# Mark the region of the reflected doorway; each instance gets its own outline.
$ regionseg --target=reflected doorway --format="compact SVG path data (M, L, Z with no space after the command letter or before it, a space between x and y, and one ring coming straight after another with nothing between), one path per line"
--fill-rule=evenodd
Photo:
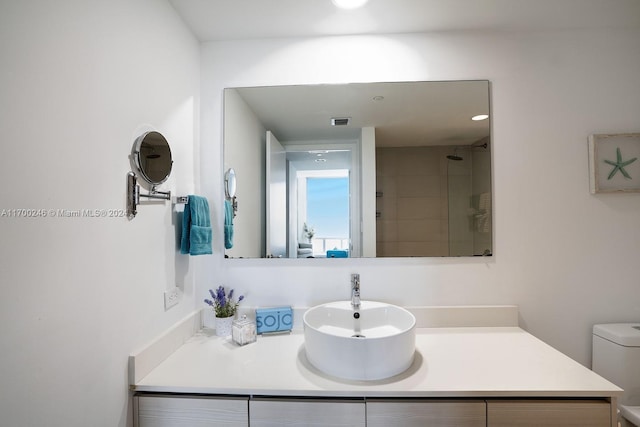
M340 144L293 144L285 145L287 158L288 257L293 258L340 258L360 256L358 239L360 235L360 204L358 153L357 142L344 142Z

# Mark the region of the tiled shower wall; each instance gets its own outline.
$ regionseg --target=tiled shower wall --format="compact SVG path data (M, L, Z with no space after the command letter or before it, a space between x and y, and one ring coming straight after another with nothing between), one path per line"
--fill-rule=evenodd
M376 149L377 209L378 214L377 225L377 256L393 257L412 256L449 256L448 230L447 161L446 157L452 150L445 147L411 147L389 148L382 147Z
M462 159L458 161L449 160L446 156L454 153L455 147L435 146L429 147L383 147L376 150L377 191L376 208L378 217L376 235L377 256L391 257L428 256L467 256L491 253L491 213L490 150L479 148L472 149L464 147L455 152ZM489 142L487 138L476 143ZM477 215L486 212L486 218Z

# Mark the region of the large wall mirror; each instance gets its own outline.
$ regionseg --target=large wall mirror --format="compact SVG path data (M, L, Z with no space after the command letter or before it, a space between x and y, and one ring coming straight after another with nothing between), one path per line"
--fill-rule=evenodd
M237 182L237 212L233 222L233 246L224 253L229 258L447 257L492 255L492 218L490 85L489 81L440 81L227 88L224 92L224 170L234 168Z

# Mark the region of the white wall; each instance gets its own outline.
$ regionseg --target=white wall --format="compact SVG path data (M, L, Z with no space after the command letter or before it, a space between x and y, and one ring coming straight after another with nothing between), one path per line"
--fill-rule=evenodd
M231 257L259 257L264 253L265 237L263 232L265 225L264 212L265 196L264 192L265 174L265 148L266 130L250 108L238 93L234 90L228 90L224 100L226 110L234 112L225 117L224 131L228 142L225 149L225 157L224 171L234 167L237 178L237 189L236 193L238 206L237 216L233 219L234 225L233 248L226 250L226 254ZM222 197L226 196L223 190Z
M352 219L352 224L361 217L361 236L360 247L361 251L355 251L355 253L360 253L365 257L375 257L376 253L376 189L376 172L375 167L376 163L375 136L375 128L371 127L364 127L361 132L361 160L359 163L361 167L361 181L359 182L362 198L362 203L358 210L352 209L355 215ZM360 227L351 226L356 230Z
M640 220L640 195L590 195L588 189L587 135L596 132L640 132L640 29L625 30L585 30L545 32L448 33L383 36L356 36L310 39L281 39L206 43L203 47L201 184L204 192L213 198L221 196L221 96L223 87L318 83L417 80L489 79L492 83L492 95L495 232L494 258L452 259L268 260L222 260L220 240L208 268L207 282L222 283L247 294L246 305L290 304L302 307L348 296L349 272L360 272L363 297L408 305L519 304L522 327L584 364L590 364L591 327L594 323L640 320Z
M166 136L174 153L174 172L163 188L185 195L194 191L199 95L199 47L167 2L158 0L60 1L26 1L0 3L0 136L2 143L0 209L125 209L126 173L131 169L128 158L135 138L144 131L156 128ZM140 206L133 222L123 218L32 218L0 216L0 424L8 426L125 426L131 423L127 372L128 356L194 309L193 269L200 261L176 254L176 217L169 202ZM185 293L178 306L164 312L163 291L179 283Z

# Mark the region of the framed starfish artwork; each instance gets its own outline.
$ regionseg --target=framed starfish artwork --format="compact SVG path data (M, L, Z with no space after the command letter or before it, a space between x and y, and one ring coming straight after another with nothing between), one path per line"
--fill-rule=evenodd
M589 137L590 190L592 194L599 193L626 192L640 192L640 133L626 133L624 134L594 134Z

